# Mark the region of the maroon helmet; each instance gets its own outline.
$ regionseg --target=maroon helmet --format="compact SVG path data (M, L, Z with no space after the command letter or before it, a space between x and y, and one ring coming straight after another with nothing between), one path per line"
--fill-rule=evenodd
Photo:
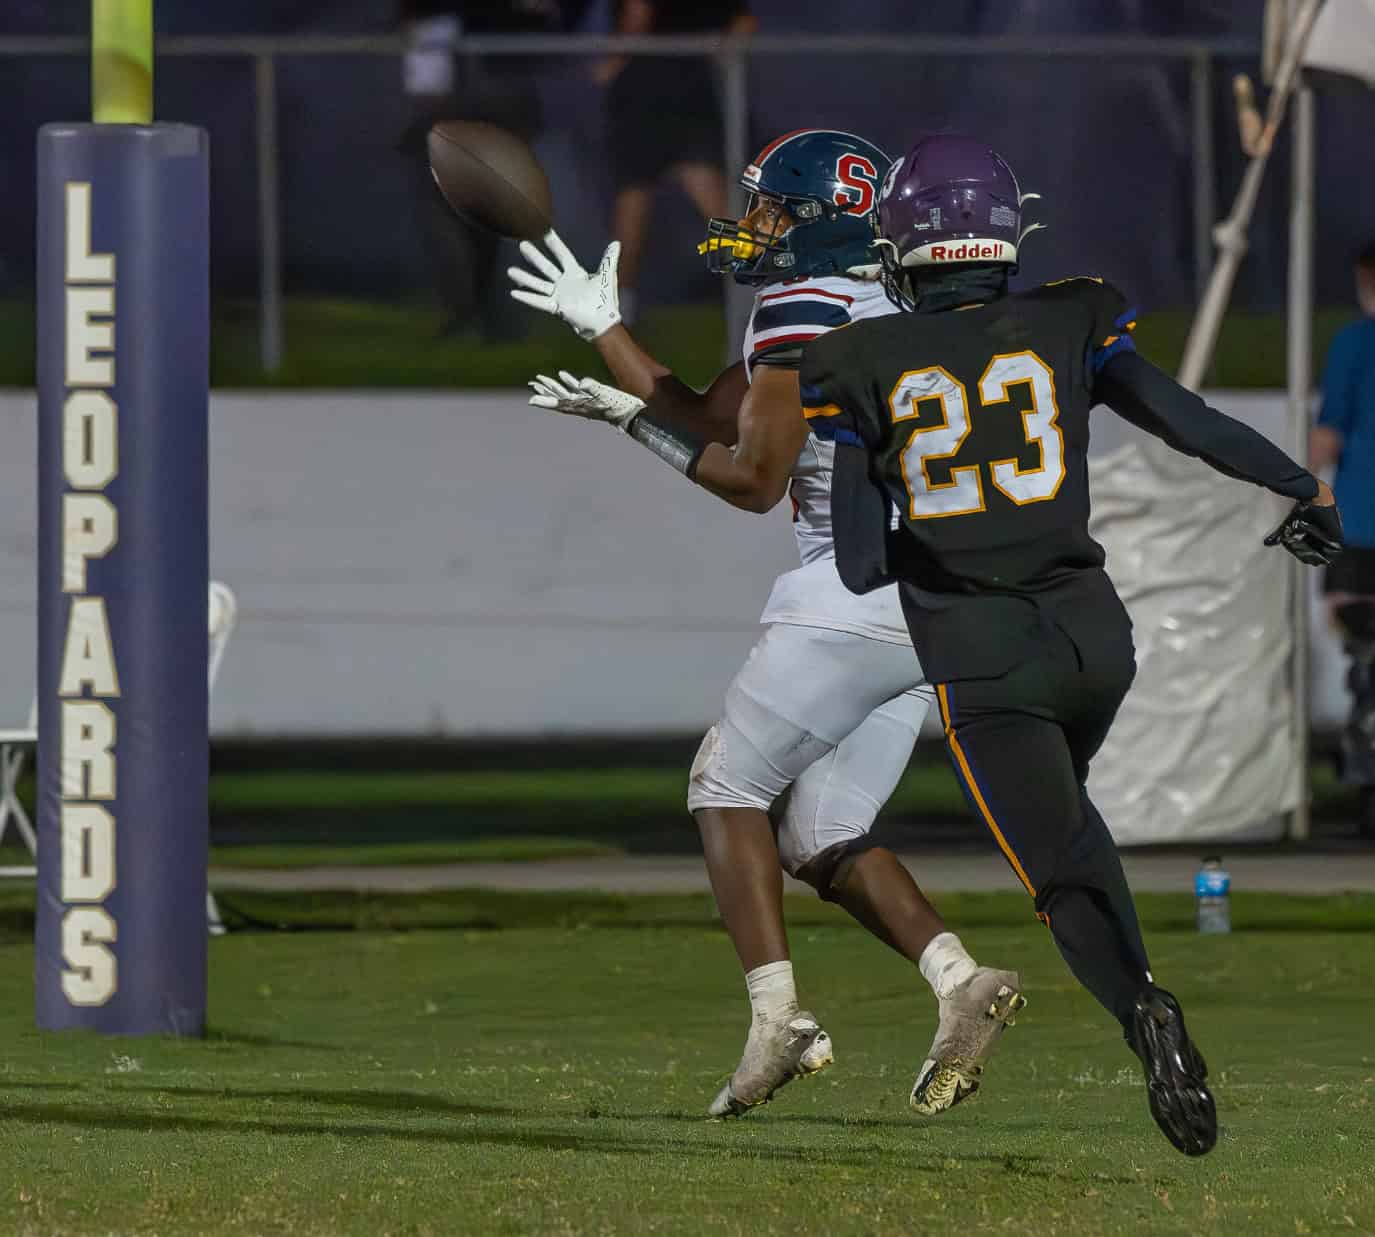
M890 171L884 183L874 220L886 266L895 278L904 269L962 263L1004 264L1016 268L1020 240L1040 224L1021 229L1021 204L1040 195L1021 193L1015 175L1007 162L985 142L959 135L938 135L922 138Z

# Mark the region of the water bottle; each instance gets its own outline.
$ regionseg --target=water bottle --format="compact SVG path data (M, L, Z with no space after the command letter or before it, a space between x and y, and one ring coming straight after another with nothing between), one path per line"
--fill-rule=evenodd
M1230 876L1222 866L1220 856L1205 857L1201 870L1196 874L1195 883L1197 928L1203 934L1228 934L1231 928L1229 898Z

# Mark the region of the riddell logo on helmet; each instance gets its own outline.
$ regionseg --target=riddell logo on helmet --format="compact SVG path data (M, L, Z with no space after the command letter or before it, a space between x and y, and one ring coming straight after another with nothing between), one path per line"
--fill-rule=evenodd
M1004 241L974 239L951 243L939 242L926 244L914 251L911 260L917 263L936 263L986 261L1015 261L1016 253L1014 246Z
M948 260L952 261L988 259L1002 256L1003 243L968 242L953 246L937 244L931 246L930 256L934 260Z

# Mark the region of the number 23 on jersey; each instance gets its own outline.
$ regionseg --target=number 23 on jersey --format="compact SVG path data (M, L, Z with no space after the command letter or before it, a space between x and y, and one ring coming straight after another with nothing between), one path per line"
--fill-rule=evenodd
M901 454L901 466L910 500L910 519L921 519L966 515L986 510L982 465L951 467L948 481L932 481L929 464L956 456L973 429L967 388L942 367L935 366L903 373L889 396L889 408L895 425L918 416L922 403L939 400L941 424L913 430ZM1054 499L1065 477L1064 444L1058 421L1053 369L1032 351L995 356L978 382L978 396L982 408L1008 403L1013 385L1028 384L1032 406L1021 414L1026 441L1039 448L1040 464L1023 470L1015 457L986 463L991 483L1018 506Z

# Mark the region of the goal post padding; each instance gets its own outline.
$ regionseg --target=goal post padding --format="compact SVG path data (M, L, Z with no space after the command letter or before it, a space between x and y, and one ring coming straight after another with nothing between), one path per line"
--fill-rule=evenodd
M113 1034L202 1034L206 1007L206 894L208 841L207 516L209 167L207 134L191 125L45 125L38 136L37 305L39 406L38 903L36 930L36 1018L44 1029L85 1028Z

